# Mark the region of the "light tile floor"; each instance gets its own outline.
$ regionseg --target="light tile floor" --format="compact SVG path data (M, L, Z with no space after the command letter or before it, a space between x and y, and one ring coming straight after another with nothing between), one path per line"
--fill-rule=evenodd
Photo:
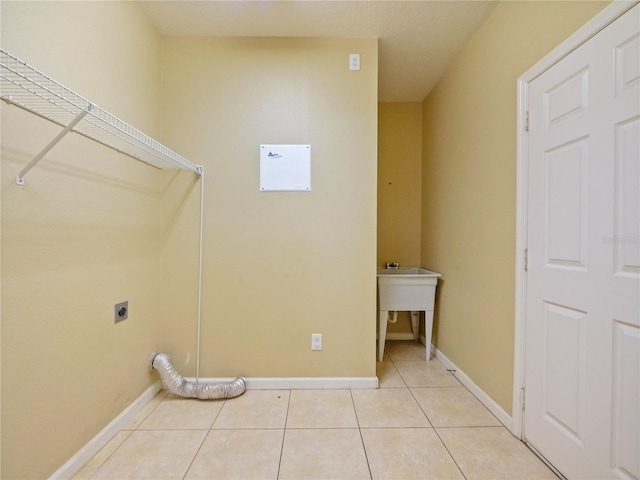
M216 401L202 401L178 398L163 390L75 476L74 480L95 479L297 479L506 479L533 480L558 478L545 465L503 427L493 415L435 359L426 363L424 346L413 342L388 341L384 361L377 364L380 390L249 390L239 398Z

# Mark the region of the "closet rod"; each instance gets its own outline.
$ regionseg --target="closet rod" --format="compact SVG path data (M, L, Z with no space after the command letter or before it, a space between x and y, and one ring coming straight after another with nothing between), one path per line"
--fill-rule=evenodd
M196 165L113 115L107 112L73 91L0 48L0 98L10 104L16 105L28 111L64 127L64 131L55 139L18 175L17 182L21 186L24 182L23 176L69 131L75 132L144 163L161 169L169 167L191 170L198 175L202 175L202 166Z

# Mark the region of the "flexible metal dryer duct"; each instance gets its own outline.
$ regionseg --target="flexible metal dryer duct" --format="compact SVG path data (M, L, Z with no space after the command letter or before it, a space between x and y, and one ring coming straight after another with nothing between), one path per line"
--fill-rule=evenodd
M179 396L187 398L210 399L224 399L237 397L245 392L246 388L246 382L244 378L239 377L230 382L212 383L198 383L188 381L177 373L173 366L172 360L169 355L162 353L158 353L153 358L151 362L152 368L158 371L163 385L172 393Z

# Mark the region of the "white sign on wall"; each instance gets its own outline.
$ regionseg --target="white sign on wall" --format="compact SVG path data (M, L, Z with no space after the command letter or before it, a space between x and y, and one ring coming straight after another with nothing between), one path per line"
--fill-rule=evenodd
M274 145L260 144L260 191L311 191L311 145Z

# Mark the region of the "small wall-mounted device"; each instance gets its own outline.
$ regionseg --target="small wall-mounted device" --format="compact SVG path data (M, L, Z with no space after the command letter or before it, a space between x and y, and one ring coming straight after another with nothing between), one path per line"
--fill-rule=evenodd
M128 301L124 301L119 303L115 305L114 310L114 323L117 323L127 319L128 317Z
M315 333L313 335L312 333L311 346L311 350L322 350L322 336L324 335Z
M360 55L356 53L349 55L349 69L352 71L356 71L360 70Z

